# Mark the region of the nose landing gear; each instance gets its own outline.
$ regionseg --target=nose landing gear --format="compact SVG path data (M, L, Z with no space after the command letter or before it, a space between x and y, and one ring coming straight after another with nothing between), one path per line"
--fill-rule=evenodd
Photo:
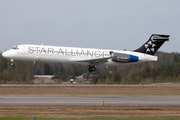
M11 64L12 67L14 65L13 62L15 60L11 59L10 58Z
M96 67L94 66L90 66L88 70L90 71L88 72L91 72L96 71Z

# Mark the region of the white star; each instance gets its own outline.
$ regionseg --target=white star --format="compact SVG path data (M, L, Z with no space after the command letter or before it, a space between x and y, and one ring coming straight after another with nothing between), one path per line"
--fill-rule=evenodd
M151 50L153 53L155 49L153 48Z
M155 47L157 45L153 44L152 47Z
M152 45L152 42L150 41L147 43L150 45Z
M150 50L149 47L146 51L147 53L151 51Z
M149 45L147 44L145 44L145 48L148 48Z

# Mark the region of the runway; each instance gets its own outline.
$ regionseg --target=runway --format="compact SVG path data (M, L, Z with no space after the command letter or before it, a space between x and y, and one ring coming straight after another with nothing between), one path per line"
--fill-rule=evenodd
M87 96L89 97L83 96L0 96L0 105L101 105L101 100L103 100L105 106L112 105L180 105L180 97L134 97L130 96L124 97L101 97Z

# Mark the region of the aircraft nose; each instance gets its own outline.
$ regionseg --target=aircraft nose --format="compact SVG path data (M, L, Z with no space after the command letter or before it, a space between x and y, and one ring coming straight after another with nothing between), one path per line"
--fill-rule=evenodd
M7 54L6 52L3 52L2 55L4 58L8 55Z
M8 51L4 52L3 51L2 56L5 58L9 58L11 56Z

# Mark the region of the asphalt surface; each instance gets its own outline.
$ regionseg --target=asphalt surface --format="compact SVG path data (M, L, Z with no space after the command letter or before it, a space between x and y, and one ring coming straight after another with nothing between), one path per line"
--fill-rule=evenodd
M141 86L150 86L150 87L154 86L180 86L180 83L176 84L178 83L169 85L167 84L168 85L165 84L163 85L163 83L159 84L145 84L131 85L93 85L89 84L79 85L71 85L73 84L67 85L58 84L48 85L44 84L40 85L36 85L32 84L34 85L19 84L0 84L0 87L13 87L11 86L16 87L21 87L19 86L25 87L23 86L28 87L41 87L39 86L43 87L47 86L45 87L49 87L54 86L52 87L56 86L69 87L84 87L82 86L87 87L97 87L101 86L106 87L122 87L120 86L124 87L128 86L126 87L132 87L136 86L134 87Z
M101 100L105 101L104 102L104 105L180 105L180 97L132 97L134 96L130 97L101 97L87 96L89 97L83 96L0 96L0 105L101 105Z

